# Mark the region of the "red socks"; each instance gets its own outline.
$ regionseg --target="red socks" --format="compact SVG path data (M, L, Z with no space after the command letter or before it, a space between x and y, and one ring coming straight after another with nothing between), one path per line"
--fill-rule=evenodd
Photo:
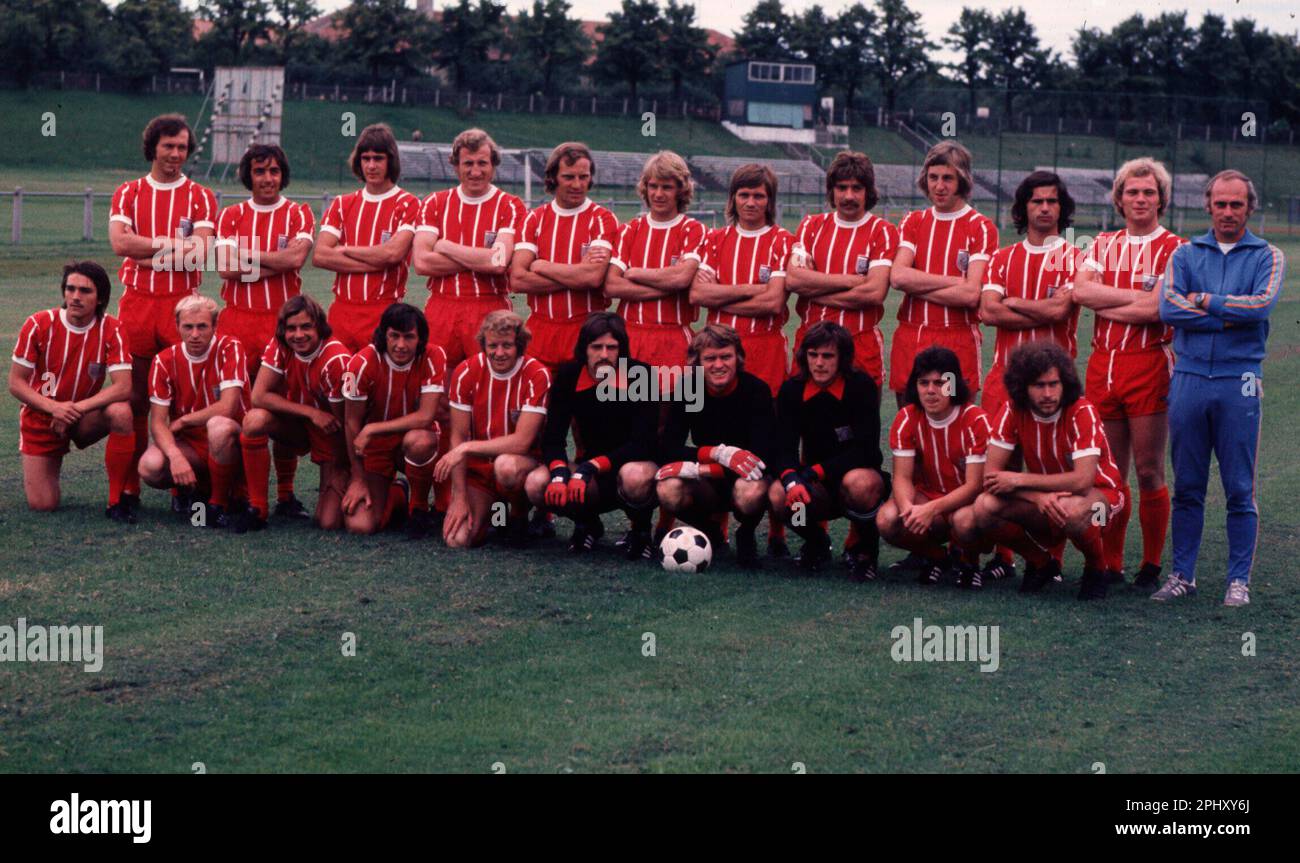
M1160 567L1171 510L1168 487L1164 486L1155 491L1141 491L1139 507L1139 517L1143 539L1143 563Z
M409 511L429 510L429 494L433 481L433 467L435 459L431 459L422 465L416 465L408 460L405 461L405 473L410 487Z
M277 451L274 456L274 462L277 480L277 502L285 502L294 497L294 481L299 459L295 456L281 456L277 446Z
M270 455L268 447L268 437L264 436L249 437L241 433L240 440L242 456L246 477L250 505L258 510L260 515L265 519L269 514L269 491Z
M108 502L110 507L117 505L125 488L134 463L135 434L131 433L109 433L105 450L105 464L109 487ZM136 480L138 492L138 473Z
M1105 559L1105 566L1106 570L1120 571L1124 570L1124 557L1128 524L1130 516L1130 507L1126 506L1113 516L1102 533Z
M390 524L394 514L405 509L407 505L406 493L403 485L394 479L389 488L385 507L380 524L380 530L384 529Z
M1086 568L1095 571L1101 571L1107 568L1106 555L1102 538L1102 528L1092 523L1083 534L1073 541L1075 545L1084 555Z
M133 445L132 456L125 479L123 492L140 496L140 478L138 472L138 463L149 444L148 420L147 416L133 416Z
M1018 553L1034 566L1045 566L1051 558L1047 548L1038 542L1022 526L1009 522L1004 522L999 526L985 533L997 543L1005 546Z
M209 455L208 464L209 472L211 479L211 493L209 499L210 504L225 508L229 506L231 493L231 489L238 466L236 463L226 464L218 463Z

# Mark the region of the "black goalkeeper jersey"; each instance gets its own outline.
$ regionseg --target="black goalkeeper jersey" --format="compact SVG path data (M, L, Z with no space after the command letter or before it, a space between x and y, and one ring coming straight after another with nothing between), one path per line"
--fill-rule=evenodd
M769 465L777 476L787 470L820 465L828 482L838 483L848 471L858 468L870 468L880 471L883 463L880 441L880 397L878 387L870 376L856 369L852 369L827 389L821 389L801 377L792 378L782 385L777 396L777 444L774 459Z

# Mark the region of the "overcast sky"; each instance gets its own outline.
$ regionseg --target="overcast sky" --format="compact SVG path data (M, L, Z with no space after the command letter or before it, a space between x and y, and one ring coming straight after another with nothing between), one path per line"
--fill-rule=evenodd
M1140 3L1117 0L909 0L909 6L922 14L922 21L931 39L938 42L958 17L963 6L980 7L996 11L1019 6L1025 8L1043 43L1069 58L1070 39L1076 30L1084 25L1108 29L1136 11L1150 18L1166 11L1186 11L1189 23L1195 26L1207 10L1231 19L1250 16L1260 25L1274 32L1293 33L1300 29L1300 0L1144 0ZM694 0L701 25L730 34L740 28L743 16L755 5L756 0ZM575 17L595 20L602 19L621 6L620 0L570 0ZM832 14L851 4L855 0L821 0L822 7ZM798 12L814 4L815 0L783 0L787 12ZM349 0L317 0L318 6L327 11L342 9ZM532 6L532 0L505 0L512 12ZM446 0L434 0L437 8L447 5ZM415 0L408 0L408 5L415 6Z

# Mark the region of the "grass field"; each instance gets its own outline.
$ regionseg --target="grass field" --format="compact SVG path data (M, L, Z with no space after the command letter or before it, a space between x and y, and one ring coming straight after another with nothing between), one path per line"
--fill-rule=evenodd
M0 771L190 771L198 761L209 771L490 771L498 761L507 772L680 771L829 771L1003 771L1090 772L1100 760L1108 772L1300 770L1300 719L1295 648L1300 586L1291 564L1300 554L1300 469L1290 434L1300 415L1300 307L1294 270L1273 320L1259 477L1262 526L1251 607L1238 611L1220 607L1225 556L1222 490L1212 482L1198 599L1168 608L1120 591L1103 603L1079 604L1069 583L1029 601L1004 582L975 595L898 580L854 586L838 573L794 579L788 562L746 575L725 558L708 575L685 577L615 560L608 547L577 563L556 542L518 553L495 544L467 554L390 535L361 539L286 525L240 539L178 523L165 512L166 495L148 491L141 524L124 530L104 520L102 448L72 454L64 465L64 505L56 515L32 515L22 502L16 404L0 412L0 623L102 624L106 646L102 672L56 663L0 665ZM106 243L0 246L0 344L11 345L25 314L56 304L56 262L76 254L110 261ZM1001 668L986 675L970 663L894 663L891 630L918 617L927 624L1000 626ZM307 290L323 299L329 290L323 273L307 271ZM299 470L299 492L312 504L314 468ZM1140 537L1133 519L1127 560L1136 566ZM1257 655L1241 655L1246 631L1257 637ZM356 656L342 655L344 633L356 635ZM1071 548L1066 571L1076 581L1081 561ZM645 634L653 632L656 656L642 655ZM1300 242L1284 242L1291 261L1300 260ZM1079 342L1086 345L1092 316L1085 314Z

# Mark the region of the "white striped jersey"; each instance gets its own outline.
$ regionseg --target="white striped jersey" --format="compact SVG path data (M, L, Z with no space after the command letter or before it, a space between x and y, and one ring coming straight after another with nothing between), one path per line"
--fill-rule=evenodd
M834 212L808 215L797 230L795 249L807 255L812 269L828 275L859 275L865 278L872 268L891 266L899 245L899 233L893 225L881 217L868 213L856 222L845 222ZM814 299L800 297L795 307L803 326L826 320L840 324L854 334L875 328L883 315L883 305L853 310L840 309L821 304Z
M449 387L449 402L451 409L470 413L472 440L488 440L514 433L520 414L528 412L545 415L550 384L550 375L545 365L533 357L521 357L511 371L500 375L492 370L486 354L481 352L460 362L452 374Z
M734 224L710 231L706 238L701 269L715 274L720 285L748 285L765 284L772 278L784 278L787 258L794 241L793 235L780 226L768 225L756 231L748 231ZM742 336L781 331L790 314L784 302L780 314L751 316L732 314L716 308L707 311L707 322L731 326Z
M1074 281L1080 251L1060 237L1053 237L1043 246L1032 245L1027 240L997 250L986 270L983 290L996 292L1003 296L1034 300L1048 299ZM1064 321L1023 329L997 328L994 353L994 366L1004 368L1011 352L1020 345L1032 341L1052 341L1066 349L1072 358L1077 356L1077 325L1080 308L1072 303L1070 314Z
M347 400L367 403L366 423L393 420L417 411L422 394L445 392L446 354L442 347L430 344L421 355L404 365L397 365L385 354L381 356L373 345L367 344L352 357L344 374L342 392Z
M913 469L912 481L915 487L933 497L946 495L965 483L967 464L985 462L991 429L988 417L982 408L972 404L954 405L946 418L935 422L919 405L907 404L899 411L890 427L889 443L893 456L918 458Z
M482 196L469 197L457 186L435 192L425 199L421 208L418 231L433 233L438 237L460 245L476 248L491 248L499 236L518 233L524 218L525 206L519 198L492 185ZM429 277L427 285L432 295L459 298L505 296L509 293L508 276L479 273L466 269L451 275Z
M419 218L420 200L412 194L396 186L379 196L370 194L365 188L334 198L321 220L320 231L337 236L341 245L366 246L380 246L401 231L414 231ZM335 273L333 289L336 298L356 304L388 304L401 300L405 293L409 264L409 257L381 271L357 273Z
M107 314L80 328L70 323L65 309L57 308L39 312L27 318L20 330L12 361L32 371L28 383L42 395L60 402L83 400L97 393L112 372L132 369L132 361L117 319ZM19 414L34 412L24 403Z
M616 218L611 212L588 199L578 207L565 210L552 201L531 210L525 219L516 249L531 251L540 259L559 264L571 265L580 263L591 248L606 248L613 252L614 243L618 240L619 226ZM610 301L600 289L592 290L566 290L543 294L529 294L526 299L531 312L556 321L581 321L591 312L607 310Z
M900 248L910 249L914 254L913 267L931 275L963 276L972 263L989 260L998 248L999 233L996 224L967 204L962 209L949 213L940 213L932 207L908 213L900 225ZM949 307L937 302L907 295L903 298L898 314L898 321L918 326L965 327L977 322L976 309Z
M222 209L217 224L216 245L224 246L233 254L242 249L260 252L284 251L290 242L300 240L314 241L315 218L309 206L281 197L274 205L260 205L250 199ZM301 278L297 271L263 275L251 283L238 278L224 280L221 291L222 297L228 306L254 312L276 312L290 298L301 292Z
M147 176L124 183L115 191L110 204L110 221L126 224L138 235L147 239L189 237L195 229L215 229L217 206L215 193L184 175L170 183L161 183ZM119 271L119 278L127 290L151 296L181 296L196 292L201 282L201 272L197 270L188 272L155 270L152 266L138 264L133 258L123 258Z
M1131 236L1125 229L1100 234L1089 249L1082 265L1092 271L1101 274L1103 285L1120 289L1151 291L1155 289L1175 249L1187 241L1162 227L1147 236ZM1166 344L1172 340L1172 328L1160 321L1143 324L1134 324L1112 321L1097 313L1092 344L1094 350L1110 351L1139 350Z
M220 400L222 392L233 387L240 390L241 413L251 406L247 362L242 344L235 337L216 335L202 357L191 357L182 342L169 347L154 357L150 372L149 395L151 403L169 408L169 415L173 420L211 406Z
M646 213L623 225L611 263L625 272L631 268L663 268L672 266L686 259L701 260L706 230L700 221L679 213L675 218L666 222L657 222ZM620 300L619 313L629 324L649 326L671 325L678 326L694 324L699 311L689 303L689 291L685 289L670 296L656 300Z

